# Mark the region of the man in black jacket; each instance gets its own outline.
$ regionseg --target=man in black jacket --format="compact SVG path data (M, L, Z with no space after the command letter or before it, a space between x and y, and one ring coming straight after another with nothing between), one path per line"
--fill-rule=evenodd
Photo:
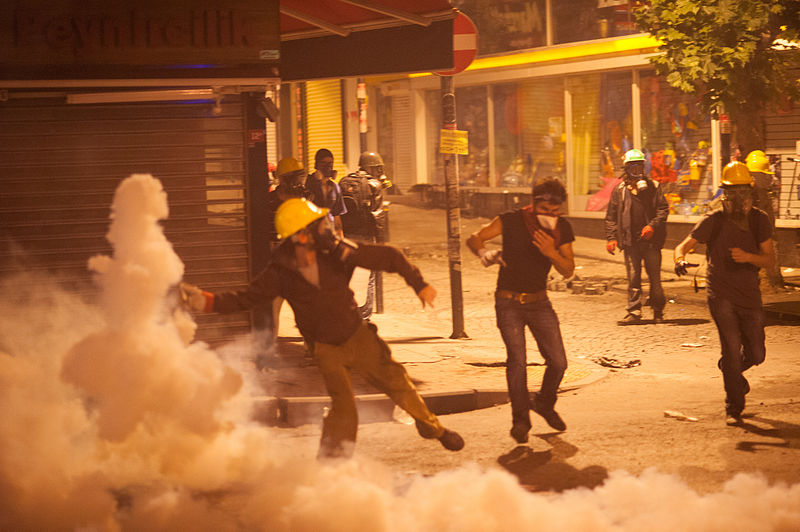
M627 315L618 323L629 324L640 322L642 318L643 295L642 288L642 262L645 268L650 286L649 301L653 311L654 323L662 322L665 299L660 277L662 250L666 239L666 222L669 206L659 184L646 176L644 170L645 157L641 151L633 149L626 152L624 160L624 180L612 192L605 219L607 250L612 256L617 248L623 250L628 282Z
M435 415L430 412L402 366L392 358L390 348L377 334L377 326L361 319L353 294L348 285L355 267L399 273L413 289L424 305L432 305L437 290L425 282L419 270L397 249L389 246L365 243L356 244L338 237L327 216L328 211L303 198L292 198L282 203L275 216L275 225L282 242L266 269L243 290L213 294L185 284L181 285L184 299L193 310L227 313L267 306L274 297L282 297L288 301L294 312L297 326L303 336L314 341L314 353L331 399L331 409L324 418L319 457L346 457L352 454L356 438L358 418L349 371L355 368L368 381L388 396L415 419L418 432L423 438L438 439L447 450L459 451L465 442L456 432L444 428Z

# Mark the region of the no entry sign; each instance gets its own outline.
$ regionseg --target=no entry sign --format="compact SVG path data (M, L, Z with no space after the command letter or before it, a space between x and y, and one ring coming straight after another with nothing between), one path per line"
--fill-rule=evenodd
M470 18L463 13L459 13L453 22L453 45L454 67L452 70L436 72L436 74L444 76L453 75L463 71L471 64L475 57L477 52L477 28Z

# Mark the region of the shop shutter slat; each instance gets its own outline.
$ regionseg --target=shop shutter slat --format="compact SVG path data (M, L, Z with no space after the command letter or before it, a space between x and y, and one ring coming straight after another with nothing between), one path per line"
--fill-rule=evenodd
M11 99L0 104L0 237L0 276L10 276L20 269L50 275L70 290L90 298L97 292L85 263L92 256L112 252L105 236L109 226L110 203L118 183L132 173L149 173L160 179L168 196L170 216L163 224L166 235L185 264L185 280L213 291L245 287L249 278L249 252L246 201L246 172L242 102L237 96L226 96L222 103L222 113L214 117L209 103L151 103L68 105L62 99ZM216 344L249 331L250 319L248 312L225 316L211 314L198 319L197 339Z
M406 192L415 184L413 171L414 165L414 153L415 147L411 95L393 95L392 100L392 119L394 139L394 167L390 176L393 184L402 193Z
M307 161L309 174L313 169L314 157L317 150L325 148L331 151L334 156L335 167L340 177L349 172L344 165L344 147L342 118L341 85L340 80L310 81L306 83Z

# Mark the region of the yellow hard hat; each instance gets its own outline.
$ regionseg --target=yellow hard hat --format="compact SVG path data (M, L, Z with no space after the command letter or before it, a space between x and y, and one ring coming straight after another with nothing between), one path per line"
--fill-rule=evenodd
M725 186L746 185L753 186L753 179L746 165L737 161L733 161L724 167L722 174L722 179L721 184Z
M774 174L774 172L770 171L770 164L769 160L764 152L760 150L754 150L748 154L746 161L746 165L749 171L754 172L759 172L769 174Z
M329 209L319 207L305 198L290 198L283 202L278 208L275 214L274 222L279 238L283 239L287 238L316 220L321 218L327 215Z
M280 176L293 173L299 171L303 171L303 167L300 162L293 158L289 157L290 158L284 158L279 161L276 169L275 174L280 177Z

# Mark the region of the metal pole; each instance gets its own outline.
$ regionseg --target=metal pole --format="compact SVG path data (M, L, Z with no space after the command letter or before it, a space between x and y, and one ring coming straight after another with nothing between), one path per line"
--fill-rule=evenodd
M453 329L450 339L469 337L464 330L463 303L460 248L460 219L458 156L454 154L443 154L444 162L445 191L447 210L447 228L448 240L447 244L450 280ZM441 79L443 129L457 130L456 121L456 107L452 76L444 75Z
M357 78L357 89L356 93L359 119L359 131L360 153L368 151L367 144L367 133L368 129L367 124L367 98L366 85L363 78ZM375 271L374 297L375 305L375 312L381 315L384 311L383 284L382 271ZM384 228L379 227L376 236L376 241L381 243L386 240L384 232ZM385 224L388 225L388 212L386 216Z

